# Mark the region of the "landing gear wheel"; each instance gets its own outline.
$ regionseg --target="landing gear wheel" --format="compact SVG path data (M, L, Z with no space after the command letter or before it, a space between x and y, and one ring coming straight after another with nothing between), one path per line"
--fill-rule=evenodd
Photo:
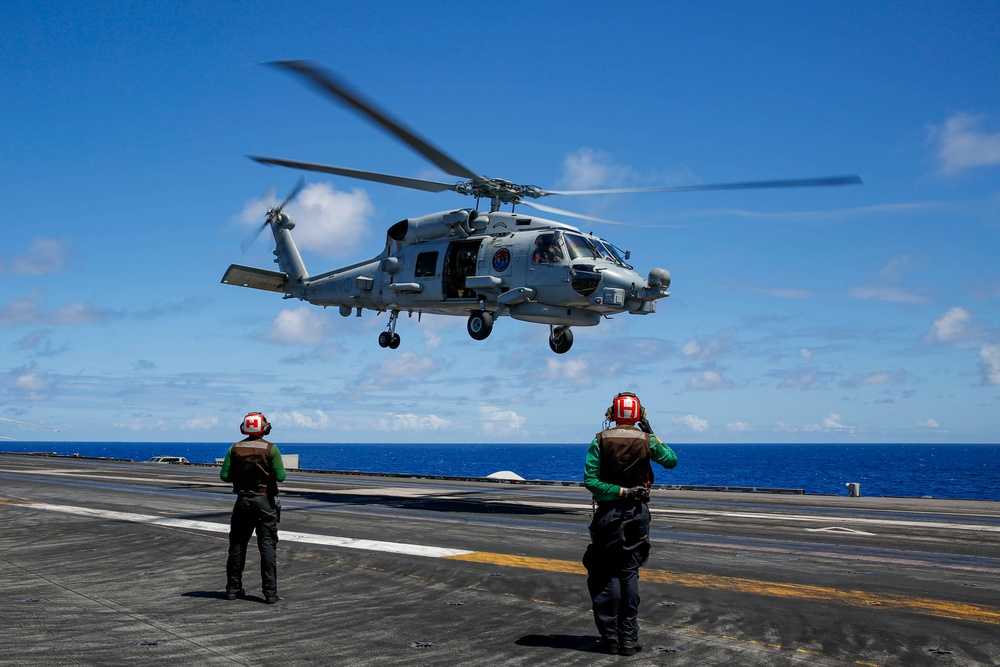
M552 351L558 354L564 354L572 347L573 341L573 335L571 331L568 327L556 327L551 332L549 340L549 344Z
M470 316L467 325L468 332L471 337L476 340L485 340L490 334L493 327L493 318L490 313L483 311L475 311Z
M399 314L399 310L394 310L390 312L389 319L386 330L379 334L378 341L380 347L395 349L399 347L400 343L400 336L395 331L397 319Z

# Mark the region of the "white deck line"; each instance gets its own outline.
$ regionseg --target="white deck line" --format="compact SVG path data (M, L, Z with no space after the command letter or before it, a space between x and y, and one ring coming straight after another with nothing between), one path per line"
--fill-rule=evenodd
M473 551L421 545L398 543L287 531L280 531L279 538L282 543L286 541L354 549L416 556L438 558L470 554ZM93 518L110 519L150 525L228 534L229 530L228 524L180 519L135 513L42 503L11 503L6 506L18 505L30 509L37 509Z

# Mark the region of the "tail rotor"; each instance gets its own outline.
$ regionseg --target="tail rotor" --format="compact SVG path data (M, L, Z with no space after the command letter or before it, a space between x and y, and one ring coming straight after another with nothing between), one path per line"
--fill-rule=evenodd
M294 188L290 192L286 199L274 207L274 187L269 188L263 199L267 203L268 207L264 222L259 226L245 238L241 245L242 252L245 254L257 239L266 227L272 223L279 221L283 210L302 190L305 186L305 181L304 177L300 177Z

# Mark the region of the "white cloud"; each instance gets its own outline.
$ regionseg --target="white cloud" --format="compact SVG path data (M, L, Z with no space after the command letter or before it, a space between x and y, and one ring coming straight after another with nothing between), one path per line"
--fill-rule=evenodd
M607 152L584 147L574 153L567 155L563 162L563 176L561 181L569 189L579 190L605 188L620 185L630 178L632 172L630 168L617 164Z
M921 421L917 423L917 426L921 428L929 428L934 429L941 428L939 424L936 420L932 418L928 418L927 420Z
M983 384L994 385L1000 384L1000 345L994 344L983 344L980 350L980 355L982 359L980 366L983 376Z
M752 426L748 423L744 422L734 422L726 425L727 430L734 432L748 432L752 430Z
M845 429L846 427L842 422L842 418L840 414L836 413L830 413L822 422L824 428L836 430Z
M323 410L314 410L312 416L296 411L285 413L279 412L270 415L268 419L274 426L285 426L315 430L320 430L334 427L331 419Z
M14 380L12 384L12 389L17 393L31 400L41 400L48 397L55 386L55 382L49 375L44 372L35 370L23 370Z
M101 323L109 319L110 315L108 311L99 310L88 304L80 302L69 303L48 312L42 310L39 296L35 294L24 298L15 300L8 303L0 308L0 325L7 326L16 326L42 324L59 326Z
M407 377L426 377L439 370L437 365L431 357L421 357L411 350L406 350L402 354L389 356L379 365L378 372L379 376L396 378Z
M116 428L137 432L144 431L166 431L166 423L163 419L155 420L151 420L141 417L134 417L127 422L117 422L112 425Z
M99 310L88 304L79 302L75 302L58 307L47 315L47 322L56 325L70 325L99 323L108 319L108 312Z
M526 422L526 418L511 410L506 410L490 405L481 404L478 409L484 432L489 435L498 436L519 433Z
M971 313L959 306L952 308L934 322L928 336L932 341L949 343L959 341L968 337L970 333L969 327L972 317Z
M338 191L327 183L314 183L305 187L302 192L283 209L296 225L292 233L298 247L304 251L312 251L328 257L346 257L357 253L363 243L370 235L371 223L374 207L367 193L358 187L348 192ZM270 193L264 197L247 203L237 220L248 227L259 227L264 221L268 208L277 204Z
M219 426L219 419L216 417L197 417L187 421L180 425L180 429L187 430L207 430Z
M693 359L704 360L718 358L724 355L727 347L726 343L719 339L712 339L703 345L694 338L682 346L682 352L685 357Z
M996 332L987 330L972 323L973 315L961 307L953 307L935 322L925 338L931 342L948 343L960 348L978 347L981 360L979 366L982 377L982 385L1000 385L1000 345L992 341L996 339Z
M593 384L594 380L588 359L577 357L566 359L555 359L551 358L547 360L546 378L563 380L573 384L589 386Z
M67 242L45 237L38 237L24 255L15 255L6 260L0 259L0 274L14 274L40 276L55 272L64 266L69 256L68 246Z
M293 344L314 345L319 343L328 335L329 327L328 321L321 312L308 307L301 307L294 309L284 309L278 314L268 330L261 337L268 342L276 344Z
M672 418L673 422L686 426L696 432L706 432L709 428L709 421L692 414L688 414L681 417L676 417Z
M728 389L732 387L732 383L724 379L718 371L710 370L706 370L700 374L690 378L687 384L689 389L698 390L711 390Z
M442 337L435 331L428 328L422 329L425 339L425 348L429 350L435 350L439 349L442 343Z
M943 125L930 127L930 136L937 144L936 151L939 162L939 173L952 175L971 168L992 166L1000 164L1000 132L991 133L980 129L985 116L958 112L946 120Z
M896 371L881 371L872 373L864 377L860 380L860 384L869 386L872 385L878 385L894 383L898 384L905 381L907 374L905 370L901 369Z
M391 413L376 420L373 425L377 430L386 431L436 431L451 428L451 422L432 414L428 415L419 415L411 413Z
M356 188L349 193L336 190L326 183L315 183L307 187L287 208L288 214L296 220L295 237L300 248L317 252L330 257L341 257L353 255L368 237L371 228L370 219L375 209L366 191Z
M822 378L821 374L815 371L809 370L803 371L791 371L779 374L773 373L770 375L777 375L783 378L781 382L776 386L780 389L795 388L804 390L809 389L821 382Z
M802 358L806 360L811 360L813 355L811 351L807 348L801 348L799 353Z
M367 423L367 428L385 432L416 431L435 431L452 428L451 422L433 414L421 415L410 413L389 413ZM337 420L324 411L319 409L306 413L295 411L270 413L269 420L277 427L286 427L313 430L327 430L331 431L349 427L347 420Z

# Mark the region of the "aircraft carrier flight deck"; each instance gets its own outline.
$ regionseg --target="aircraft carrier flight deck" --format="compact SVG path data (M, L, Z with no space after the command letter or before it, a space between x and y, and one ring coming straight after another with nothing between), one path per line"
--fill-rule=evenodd
M630 657L599 654L581 558L588 542L591 498L582 486L409 478L292 471L282 486L277 605L264 605L253 539L244 577L246 599L224 599L227 534L233 496L215 467L0 454L0 566L3 618L0 628L0 665L397 665L896 665L1000 665L1000 502L671 490L655 489L651 502L653 552L641 575L641 652Z

